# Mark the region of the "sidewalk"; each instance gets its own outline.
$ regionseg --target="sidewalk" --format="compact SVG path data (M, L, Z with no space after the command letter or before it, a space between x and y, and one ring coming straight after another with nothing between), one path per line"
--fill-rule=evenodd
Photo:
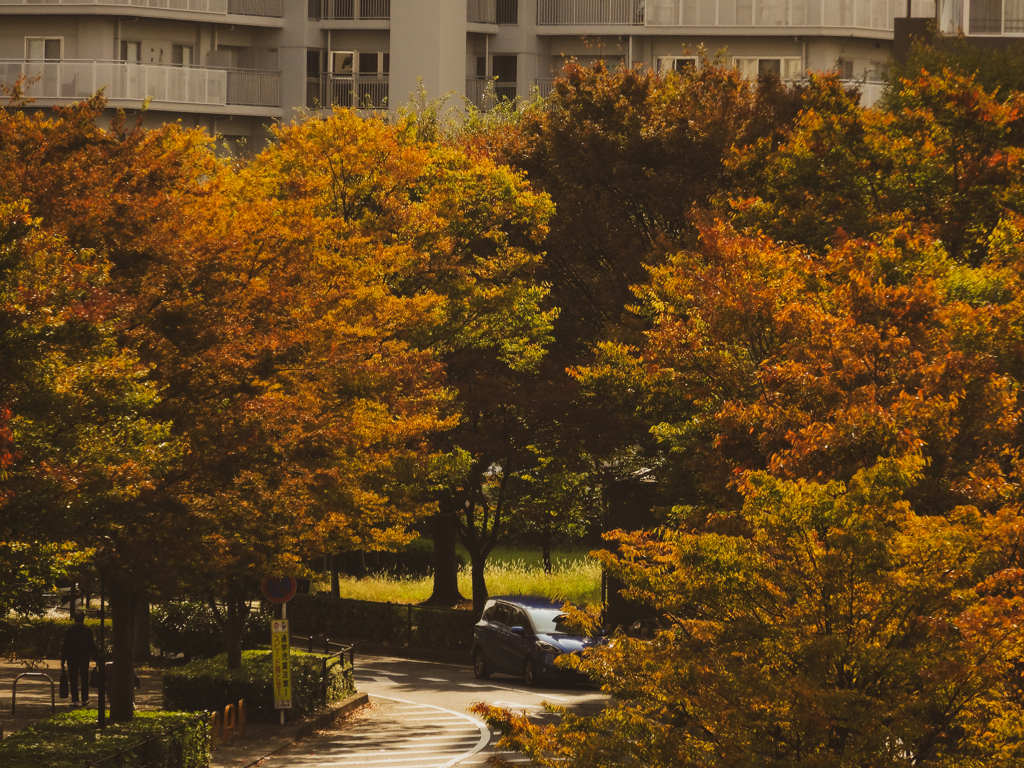
M5 738L16 731L51 715L51 686L45 675L52 679L56 707L55 712L69 711L69 700L59 699L60 663L55 660L36 661L33 666L0 660L0 734ZM226 746L216 745L212 752L212 768L245 768L277 752L298 740L328 726L336 719L368 703L368 695L357 693L321 715L296 724L283 726L260 723L248 723L245 736ZM136 708L140 710L162 708L161 669L141 669L136 672L143 683L136 691ZM24 673L33 673L18 679L12 716L12 697L15 679ZM90 709L96 711L97 696L94 690L90 697Z

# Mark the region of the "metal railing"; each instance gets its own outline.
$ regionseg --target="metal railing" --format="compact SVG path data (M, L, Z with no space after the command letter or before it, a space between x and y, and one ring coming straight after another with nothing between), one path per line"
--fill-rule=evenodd
M538 0L537 13L537 25L644 25L645 0Z
M538 0L537 25L649 26L756 27L782 29L788 27L851 28L892 31L894 15L889 0L832 0L823 3L819 0L750 0L742 4L735 0Z
M331 75L323 75L320 81L320 90L317 106L324 108L336 106L361 109L384 109L388 107L389 87L389 76L367 75L341 76Z
M56 704L55 685L53 680L48 674L40 672L25 672L17 675L12 684L12 694L11 717L13 718L15 714L17 695L17 685L20 680L25 677L34 678L44 678L49 682L51 697L51 713L56 713Z
M391 0L318 0L318 2L310 1L309 6L309 18L328 20L385 20L390 19L390 10Z
M283 0L228 0L228 6L227 13L235 15L246 15L279 18L283 17Z
M326 704L329 681L329 673L331 668L344 663L344 658L347 653L349 660L349 665L354 673L354 646L333 642L326 635L323 639L323 653L321 678L322 692L323 699ZM314 653L314 638L312 635L305 637L308 653ZM303 636L291 635L292 641L303 640ZM332 652L331 646L340 649Z
M116 765L127 764L147 766L164 763L166 755L161 754L164 750L159 750L155 753L150 752L149 746L165 739L178 732L186 729L195 724L196 721L205 721L205 714L196 717L194 721L182 723L142 741L125 747L102 757L87 761L82 764L80 768L95 768L112 762ZM130 753L136 753L136 758L131 761L121 761L120 758ZM179 764L184 761L180 748L175 758Z
M155 102L206 105L225 105L227 101L227 72L223 70L145 65L125 62L67 60L56 62L0 60L0 82L9 86L22 77L26 78L24 90L27 96L38 99L86 99L102 88L109 100L143 101L148 98Z
M471 23L484 23L493 24L497 23L497 4L496 0L467 0L467 21Z
M541 98L545 98L552 92L556 78L539 78L535 80L535 85L538 94Z
M281 76L279 72L256 71L246 70L227 70L227 87L226 104L233 105L276 107L281 107Z
M183 11L200 13L223 14L228 13L228 0L0 0L0 6L107 6L121 8L127 7L136 8Z
M280 107L280 72L147 65L124 62L67 60L56 62L0 60L0 83L10 86L23 77L25 96L37 99L87 99L102 88L108 100L117 101L123 100L142 102L148 99L157 104L203 105L222 106L228 105Z
M519 12L519 0L497 0L496 7L496 20L498 25L517 25Z
M468 102L481 111L488 111L499 101L503 100L514 101L518 94L518 84L514 83L497 81L492 78L468 77L466 81L464 94Z

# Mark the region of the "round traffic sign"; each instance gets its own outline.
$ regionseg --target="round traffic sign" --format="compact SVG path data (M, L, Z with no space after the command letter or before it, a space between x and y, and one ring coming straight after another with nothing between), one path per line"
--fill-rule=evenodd
M266 576L262 583L262 590L264 595L271 603L278 604L282 604L287 602L295 595L297 588L297 581L294 577L288 576L280 578L270 576Z

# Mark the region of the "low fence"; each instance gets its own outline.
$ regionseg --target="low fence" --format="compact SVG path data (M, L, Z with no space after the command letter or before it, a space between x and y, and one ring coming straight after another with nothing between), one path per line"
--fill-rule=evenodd
M115 752L82 763L80 768L198 768L207 753L205 746L208 732L207 715L201 714L190 720L168 729L145 740L125 747Z
M293 634L327 635L351 642L357 641L422 649L469 652L477 619L474 612L430 607L335 598L323 595L297 595L288 603L288 614Z

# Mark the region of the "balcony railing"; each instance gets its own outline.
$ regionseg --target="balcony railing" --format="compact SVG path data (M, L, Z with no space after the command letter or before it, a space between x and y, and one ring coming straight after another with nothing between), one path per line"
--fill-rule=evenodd
M279 72L275 72L244 70L227 70L227 104L234 105L272 107L281 107L281 76Z
M479 77L468 77L466 81L465 94L467 101L482 111L486 111L492 108L496 102L501 100L514 101L518 94L518 83L500 82L492 79Z
M137 8L182 11L201 13L222 14L228 13L229 0L0 0L0 7L11 6L104 6L119 8Z
M645 0L538 0L538 25L643 25Z
M467 0L467 21L471 23L480 23L495 24L497 20L497 0Z
M102 88L108 100L142 102L149 99L156 105L199 105L222 106L230 105L280 107L280 73L272 72L147 65L123 62L66 60L57 62L0 60L0 83L9 87L23 77L26 81L24 89L26 96L36 99L79 100L89 98Z
M390 20L390 0L310 0L309 7L309 18L328 20Z
M324 75L320 80L319 98L311 99L314 93L307 87L307 105L312 107L327 108L335 106L362 109L386 109L388 105L389 89L389 76L369 75L339 76L333 75Z
M804 27L853 28L892 31L894 16L904 14L902 3L895 3L896 14L889 0L786 0L538 0L537 25L602 26L754 27L769 28ZM913 7L926 15L929 7L934 15L934 0L914 0Z
M235 15L246 15L279 18L283 17L283 0L228 0L228 6L227 13Z

